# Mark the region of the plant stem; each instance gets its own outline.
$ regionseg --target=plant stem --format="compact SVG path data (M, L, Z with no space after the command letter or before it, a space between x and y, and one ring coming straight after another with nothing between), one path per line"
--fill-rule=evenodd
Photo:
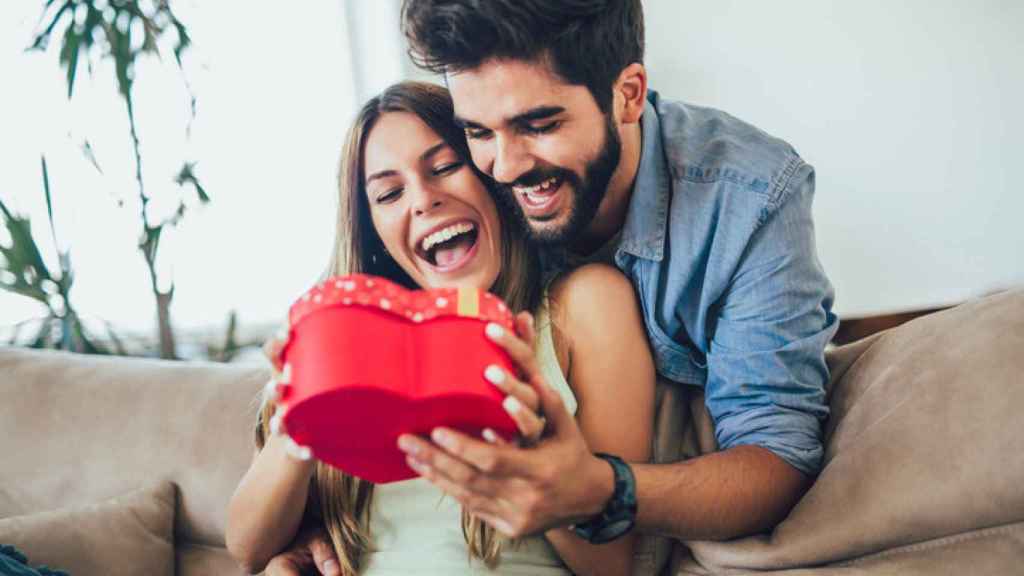
M156 269L156 259L159 246L159 234L153 235L153 231L160 232L160 227L150 227L147 217L148 198L145 194L142 175L140 145L137 133L132 99L130 93L124 95L129 121L136 167L136 177L141 205L141 214L145 239L140 245L149 273L152 291L155 297L157 309L159 352L162 359L176 359L177 355L173 329L171 324L170 305L173 298L173 284L167 292L160 291Z

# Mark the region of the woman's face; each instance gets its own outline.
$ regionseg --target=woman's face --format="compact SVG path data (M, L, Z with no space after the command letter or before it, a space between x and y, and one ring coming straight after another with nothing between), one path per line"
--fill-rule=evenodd
M445 141L414 114L405 112L388 112L380 117L366 139L364 157L365 188L374 227L392 258L422 287L469 286L487 290L494 284L501 267L500 223L494 202L485 186L472 169Z

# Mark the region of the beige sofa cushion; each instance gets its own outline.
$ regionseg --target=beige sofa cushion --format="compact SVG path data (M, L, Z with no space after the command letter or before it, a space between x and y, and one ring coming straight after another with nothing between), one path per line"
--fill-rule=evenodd
M726 573L850 562L861 556L860 567L893 559L871 555L907 546L907 559L927 548L947 560L938 565L922 559L920 573L977 573L979 549L990 544L1017 563L998 567L993 573L1024 565L1024 546L1019 523L1024 521L1024 382L1024 291L1019 290L977 300L944 312L924 317L838 351L831 356L833 387L830 391L831 416L826 429L825 467L811 489L773 533L724 543L689 542L691 557L683 560L680 573ZM939 554L943 546L969 547L973 554ZM985 537L965 540L963 534L980 534ZM857 573L847 568L837 573Z
M242 574L241 568L228 569L223 535L228 501L250 462L253 454L253 427L259 393L269 374L268 368L89 356L0 347L0 453L6 458L0 466L0 518L94 503L157 481L171 481L178 487L175 534L180 576Z
M174 539L173 534L176 493L173 483L162 482L100 503L0 519L0 542L13 545L27 555L31 564L63 570L73 576L174 575Z

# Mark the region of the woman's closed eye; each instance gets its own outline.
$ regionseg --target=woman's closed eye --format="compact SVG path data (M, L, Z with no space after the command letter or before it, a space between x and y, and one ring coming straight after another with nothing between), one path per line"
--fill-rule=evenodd
M432 172L435 176L442 176L450 174L456 171L463 166L463 162L448 162L450 163L445 163L438 166L433 169Z
M379 204L387 203L391 202L395 200L402 194L403 188L400 187L396 188L390 189L376 196L375 201Z

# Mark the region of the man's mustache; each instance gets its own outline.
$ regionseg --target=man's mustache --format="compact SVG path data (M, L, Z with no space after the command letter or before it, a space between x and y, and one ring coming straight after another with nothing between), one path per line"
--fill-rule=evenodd
M511 191L512 187L526 187L535 186L553 177L568 181L574 184L578 181L575 174L568 170L561 168L548 168L544 169L535 169L521 176L510 183L499 183L499 185L507 191Z

